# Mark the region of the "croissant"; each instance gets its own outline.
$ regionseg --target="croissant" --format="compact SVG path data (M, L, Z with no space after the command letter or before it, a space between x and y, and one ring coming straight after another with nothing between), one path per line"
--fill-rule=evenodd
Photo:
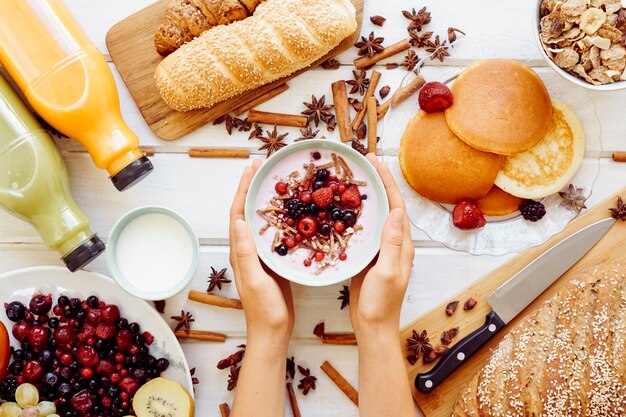
M503 339L485 366L461 392L453 408L452 417L548 416L605 417L622 417L626 415L626 267L618 265L605 265L583 272L552 299L547 302Z
M252 16L228 25L216 26L184 45L161 62L155 71L156 85L165 102L175 110L180 111L211 107L217 103L247 91L282 78L310 65L321 58L357 29L355 8L349 0L268 0L259 5Z
M244 19L251 15L262 0L174 0L167 8L160 25L156 31L154 40L157 52L164 57L173 52L183 44L199 36L207 30L218 25L227 24Z

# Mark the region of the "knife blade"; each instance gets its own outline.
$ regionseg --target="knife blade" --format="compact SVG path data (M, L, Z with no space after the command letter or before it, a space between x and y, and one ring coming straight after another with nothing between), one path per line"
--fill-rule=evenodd
M416 376L415 385L417 390L424 393L430 392L464 363L496 334L500 330L530 304L563 274L587 253L608 231L615 222L614 218L606 218L583 228L557 243L518 272L486 298L492 310L487 316L484 324L452 347L431 371Z

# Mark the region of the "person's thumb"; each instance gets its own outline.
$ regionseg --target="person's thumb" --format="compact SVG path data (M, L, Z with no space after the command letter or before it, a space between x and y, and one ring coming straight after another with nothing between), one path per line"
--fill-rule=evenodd
M378 259L377 266L383 267L386 271L394 271L399 266L403 241L403 230L404 214L403 210L399 208L394 208L389 214L382 231L381 245L380 254Z
M262 272L262 268L258 257L255 243L250 230L247 224L244 220L238 219L235 224L236 242L235 248L236 252L236 257L241 274L246 278L250 278L258 275L259 272Z

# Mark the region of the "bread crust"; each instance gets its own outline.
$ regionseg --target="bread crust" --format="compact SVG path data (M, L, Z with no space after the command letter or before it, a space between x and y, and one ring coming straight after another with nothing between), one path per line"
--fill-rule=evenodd
M592 268L584 271L553 298L545 303L504 338L485 366L460 393L453 407L453 416L525 417L529 416L608 417L626 416L626 265L611 264Z
M161 62L155 72L156 85L161 95L169 106L178 111L187 111L200 108L208 108L222 101L247 91L280 79L308 66L326 54L357 29L356 10L348 0L268 0L258 6L252 17L223 26L217 26L205 32L198 38L184 45Z

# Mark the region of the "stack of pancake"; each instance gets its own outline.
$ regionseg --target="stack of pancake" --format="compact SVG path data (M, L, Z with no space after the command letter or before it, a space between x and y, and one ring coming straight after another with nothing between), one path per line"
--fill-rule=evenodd
M515 61L500 59L477 61L461 73L451 88L455 103L444 112L430 113L420 111L407 125L400 144L399 161L403 175L408 183L418 194L435 202L455 204L464 201L474 201L485 215L504 215L516 211L524 199L540 199L557 192L567 185L581 164L585 149L584 131L579 120L572 110L560 101L551 98L544 84L533 70Z

